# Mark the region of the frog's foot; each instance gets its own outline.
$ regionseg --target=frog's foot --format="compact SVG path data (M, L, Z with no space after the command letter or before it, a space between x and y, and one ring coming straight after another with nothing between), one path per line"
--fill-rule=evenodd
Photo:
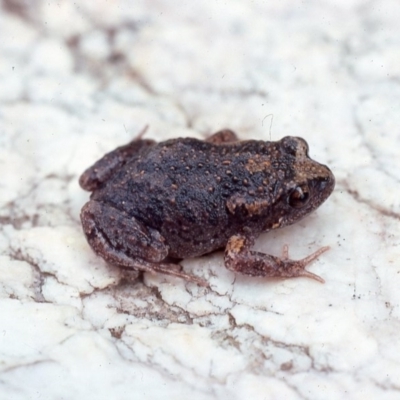
M81 213L81 218L83 229L89 243L94 251L106 261L113 265L117 265L121 267L153 273L161 273L178 277L198 284L204 286L208 285L206 281L191 275L180 272L181 266L176 264L162 262L167 257L169 248L166 244L163 236L157 231L151 228L144 226L141 222L121 211L104 204L91 200L83 206Z
M234 132L230 130L226 129L217 132L207 138L206 141L217 145L235 142L239 140L235 132Z
M290 260L289 257L288 246L284 244L283 249L282 262L296 263L300 267L301 267L299 276L308 277L315 280L325 284L325 280L319 276L306 270L304 268L315 260L322 254L331 248L327 246L322 247L313 253L304 258L300 260Z
M149 125L145 125L142 129L134 138L131 142L131 143L137 141L142 140L142 139L147 131L149 127Z
M208 282L204 280L193 275L187 274L181 271L183 267L179 264L167 263L150 263L144 260L135 259L137 260L127 259L129 260L121 260L118 266L125 271L123 276L127 276L129 280L135 280L137 277L137 275L132 279L129 272L130 271L136 272L136 275L140 271L149 273L153 275L159 273L176 277L186 280L186 281L195 283L201 286L207 287L209 286Z
M289 260L288 247L284 245L283 252L283 257L281 258L259 252L251 251L250 248L254 243L253 238L242 235L234 235L229 240L225 252L225 265L229 270L251 276L274 277L286 278L299 277L307 277L318 281L324 283L323 279L317 275L310 272L304 268L316 259L323 253L329 249L329 247L323 247L312 254L300 260Z
M182 266L178 264L164 263L149 263L142 260L137 260L137 262L134 267L134 268L148 272L153 273L161 273L167 275L174 276L186 280L186 281L195 283L201 286L207 287L209 286L208 282L204 280L193 275L187 274L181 271Z

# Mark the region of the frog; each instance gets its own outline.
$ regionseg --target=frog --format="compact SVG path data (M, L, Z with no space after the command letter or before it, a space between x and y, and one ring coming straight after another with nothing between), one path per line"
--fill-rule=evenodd
M223 249L225 267L232 272L253 277L283 278L305 277L324 282L323 278L307 270L307 266L330 247L324 246L301 260L293 260L289 258L287 245L283 246L283 255L279 257L252 250L256 239L263 233L294 224L317 209L331 194L335 185L334 175L328 167L311 159L307 142L300 137L288 136L276 141L241 140L234 131L225 128L202 140L191 137L171 139L159 142L143 138L145 129L130 142L106 154L85 171L79 178L80 187L91 193L89 201L83 206L80 215L83 231L91 248L109 264L131 271L170 275L208 287L207 281L192 274L184 272L180 262L184 259L198 257Z

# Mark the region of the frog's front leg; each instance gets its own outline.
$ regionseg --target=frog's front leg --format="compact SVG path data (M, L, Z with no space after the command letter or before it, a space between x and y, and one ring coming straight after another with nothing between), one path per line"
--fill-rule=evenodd
M123 166L130 157L144 148L153 145L155 141L148 139L141 139L147 129L147 125L132 141L125 145L119 147L103 156L103 157L85 171L81 176L79 180L79 184L84 190L93 191L99 187L104 182L109 179L112 174L118 169Z
M322 283L325 283L322 278L306 270L305 267L317 258L321 254L329 249L329 247L322 247L314 253L300 260L290 260L288 256L288 247L284 246L283 257L281 258L255 251L251 251L250 248L254 243L254 237L243 235L234 235L228 241L225 252L225 265L229 270L252 276L289 278L296 277L306 277L314 279Z
M81 212L81 219L84 231L88 241L93 250L105 260L111 264L126 268L154 273L161 273L176 276L206 286L206 282L191 275L186 274L180 271L181 266L171 263L163 262L168 255L169 248L164 238L157 230L147 227L135 218L121 211L93 200L84 205Z

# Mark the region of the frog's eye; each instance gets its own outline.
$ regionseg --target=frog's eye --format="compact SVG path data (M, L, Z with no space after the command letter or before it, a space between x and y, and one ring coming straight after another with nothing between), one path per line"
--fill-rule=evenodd
M283 147L287 153L295 157L309 156L308 155L309 149L307 142L303 139L299 137L291 137L287 136L289 137L284 137L281 141Z
M288 200L289 205L294 208L300 208L304 206L308 203L309 197L309 189L307 185L303 184L293 189L289 195Z

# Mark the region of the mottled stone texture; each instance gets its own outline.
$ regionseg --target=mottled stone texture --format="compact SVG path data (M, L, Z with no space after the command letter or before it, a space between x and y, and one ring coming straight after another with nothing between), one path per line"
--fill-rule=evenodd
M400 395L400 229L399 175L400 165L400 2L392 0L252 1L210 1L193 2L149 1L43 1L1 0L0 8L0 398L16 400L37 399L188 399L196 400L253 399L397 399ZM288 244L292 258L300 258L326 244L332 248L312 266L312 271L327 279L325 285L308 279L272 280L239 276L223 268L223 253L183 261L184 271L208 279L210 289L175 278L148 274L139 279L107 265L90 250L82 231L78 213L89 196L77 185L80 173L105 153L129 141L149 124L145 138L160 141L180 136L203 138L222 128L232 128L243 139L278 140L285 136L302 136L309 142L311 157L330 166L337 179L334 194L316 212L296 224L261 235L254 245L257 251L280 255L284 244Z

